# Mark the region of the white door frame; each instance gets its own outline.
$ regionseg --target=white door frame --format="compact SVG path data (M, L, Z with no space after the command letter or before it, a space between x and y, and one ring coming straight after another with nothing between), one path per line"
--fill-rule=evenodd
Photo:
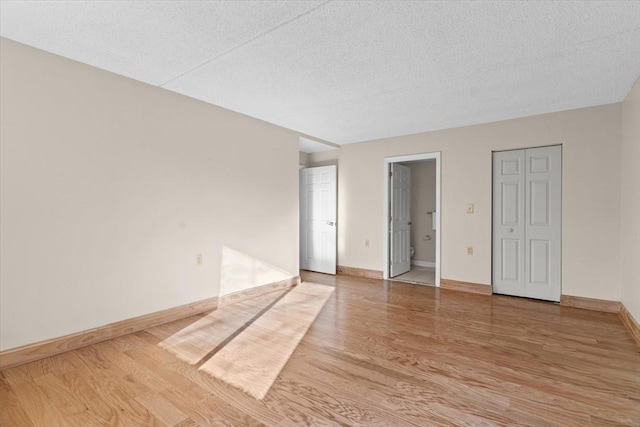
M390 179L390 167L391 163L407 162L425 160L436 160L436 166L436 234L435 286L440 288L440 283L441 236L441 156L441 152L434 152L430 153L426 153L389 157L384 158L383 165L383 177L384 189L383 196L384 200L383 207L383 277L385 280L389 279L389 246L390 242L389 235L390 227L389 227Z

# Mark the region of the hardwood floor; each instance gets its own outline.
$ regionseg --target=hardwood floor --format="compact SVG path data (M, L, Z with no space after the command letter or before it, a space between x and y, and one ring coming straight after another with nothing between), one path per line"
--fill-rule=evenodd
M131 426L294 425L559 425L570 426L607 425L640 425L640 350L616 314L596 312L524 299L463 293L424 286L362 278L304 273L302 279L337 287L266 396L261 402L197 369L158 346L162 339L146 330L0 372L0 426L80 426L115 425ZM203 317L196 316L170 323L165 327L180 331Z

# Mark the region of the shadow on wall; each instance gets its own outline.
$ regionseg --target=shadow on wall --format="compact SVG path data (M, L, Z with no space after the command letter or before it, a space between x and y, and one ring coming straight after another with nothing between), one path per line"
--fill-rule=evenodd
M293 275L286 271L226 246L222 247L220 286L220 291L219 296L222 296L259 286L291 278Z

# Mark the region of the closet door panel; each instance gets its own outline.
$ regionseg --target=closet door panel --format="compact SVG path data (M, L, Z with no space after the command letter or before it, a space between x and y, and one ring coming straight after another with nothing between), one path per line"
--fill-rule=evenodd
M525 208L526 225L525 234L526 243L525 260L525 296L533 298L555 301L559 301L561 292L561 148L558 146L525 149L526 169L525 175L527 194Z
M493 292L512 295L524 296L525 271L524 266L524 242L525 219L524 215L525 189L525 158L523 149L516 151L494 152L493 161L493 279Z

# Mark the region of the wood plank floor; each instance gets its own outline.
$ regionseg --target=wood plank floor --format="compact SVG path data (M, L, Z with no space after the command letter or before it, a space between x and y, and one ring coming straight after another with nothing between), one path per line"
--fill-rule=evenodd
M147 330L0 372L0 426L121 426L297 425L420 425L532 425L537 426L640 425L640 351L616 315L515 298L469 294L423 286L361 278L304 273L303 279L318 283L336 285L336 289L263 401L256 400L239 390L207 375L158 346L161 338ZM181 330L202 317L196 316L166 325L165 329Z

